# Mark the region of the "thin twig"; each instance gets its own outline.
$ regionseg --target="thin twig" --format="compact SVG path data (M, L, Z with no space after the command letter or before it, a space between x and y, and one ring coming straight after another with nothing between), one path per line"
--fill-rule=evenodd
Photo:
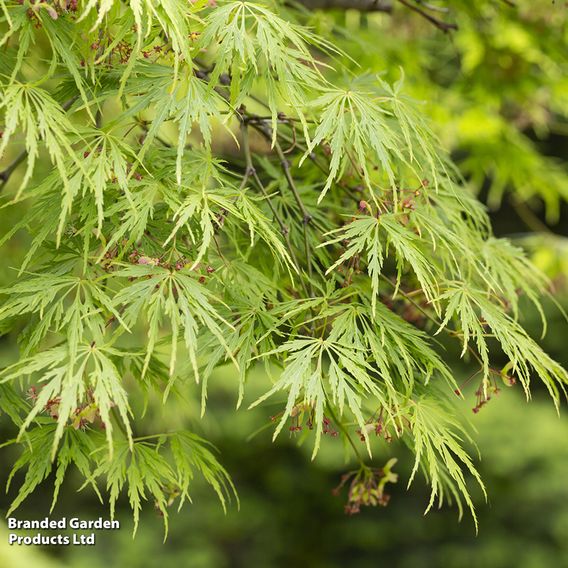
M12 174L17 168L26 158L28 154L27 150L23 150L1 173L0 171L0 189L7 183L9 179Z
M449 11L450 10L446 7L436 6L426 2L423 0L415 0L416 3L421 4L425 8L432 11L444 13L448 13Z
M540 220L525 202L519 199L514 196L510 196L509 200L512 206L521 219L529 229L536 233L553 233L548 226Z
M303 235L308 275L308 284L310 292L310 297L314 297L313 278L311 251L309 244L308 233L308 226L312 220L312 216L307 210L302 200L294 180L291 175L290 170L290 165L278 141L276 140L274 145L279 158L288 184L300 209L302 215Z
M433 16L418 6L414 5L410 1L406 0L397 0L402 4L411 10L419 14L431 23L436 27L445 33L447 33L452 30L457 30L458 28L457 24L445 22Z
M285 241L291 258L298 272L300 272L300 267L289 236L289 230L283 221L271 200L269 195L259 177L253 164L248 133L248 127L245 121L241 121L241 128L243 150L245 155L246 169L245 176L252 177L258 187L263 195L273 215L279 226L281 232ZM308 292L302 279L301 282L306 294Z
M348 431L345 427L337 418L333 410L331 403L327 400L327 405L328 411L332 419L339 429L343 432L345 436L352 448L356 457L362 468L367 469L369 468L365 463L358 448L352 439Z
M147 122L143 120L137 120L135 125L140 127L146 134L147 135L148 134L150 129L149 128ZM166 141L157 134L153 137L159 142L166 148L170 148L174 147L170 143Z
M20 154L15 158L13 162L6 167L0 174L0 192L4 187L12 174L22 162L24 162L28 154L28 150L22 150ZM69 110L72 105L79 97L79 95L76 95L61 105L64 111Z

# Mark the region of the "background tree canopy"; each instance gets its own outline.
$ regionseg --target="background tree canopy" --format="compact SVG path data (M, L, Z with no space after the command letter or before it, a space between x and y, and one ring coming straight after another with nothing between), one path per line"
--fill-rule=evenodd
M494 504L500 500L499 473L479 466L477 447L499 461L495 439L536 456L519 424L535 419L535 432L561 437L565 420L550 426L555 407L561 413L568 377L563 340L568 257L566 239L568 73L566 7L546 0L454 2L330 0L281 3L151 0L143 2L2 0L0 69L2 248L0 411L8 493L5 513L40 502L46 515L66 487L84 488L74 506L102 510L96 498L120 516L129 507L135 533L143 510L155 507L175 540L193 513L171 516L195 495L208 502L201 484L210 485L230 516L217 522L230 529L237 502L248 512L259 486L275 499L311 479L299 518L338 504L351 514L379 505L373 517L384 532L389 514L402 523L448 501L469 514L476 529L487 489ZM370 563L355 526L373 534L373 522L341 519L349 535L330 555L355 554L363 567ZM242 556L242 565L300 562L285 546ZM272 527L279 527L300 505L286 496ZM206 565L221 565L224 556L208 557L209 546L198 540ZM532 393L547 393L547 404L518 405ZM405 508L383 510L392 494ZM515 475L515 464L503 459L503 475ZM309 565L333 566L322 555ZM51 505L44 500L50 484L54 489ZM204 520L203 540L214 529ZM322 499L335 485L338 497ZM455 566L465 565L457 550Z

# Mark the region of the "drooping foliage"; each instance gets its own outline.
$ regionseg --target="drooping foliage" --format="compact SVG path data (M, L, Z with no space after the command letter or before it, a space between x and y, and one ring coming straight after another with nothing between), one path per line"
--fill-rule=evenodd
M541 380L559 406L568 375L523 328L519 304L527 300L538 307L549 284L514 242L494 237L485 211L452 161L427 113L436 114L420 97L420 81L407 81L393 54L386 69L365 68L365 35L353 40L340 25L324 36L326 19L297 6L241 1L50 2L1 0L3 29L0 80L3 131L0 150L9 164L2 175L6 207L25 206L25 215L3 230L3 244L22 231L30 237L28 251L9 284L1 289L0 324L3 333L19 334L20 358L0 371L0 409L13 421L21 454L12 471L26 470L12 510L54 471L55 500L71 464L113 509L121 492L128 496L136 526L143 500L151 499L166 518L169 504L187 501L195 473L201 474L225 504L235 488L204 439L191 432L198 422L161 433L149 408L166 410L196 394L191 383L199 384L201 413L207 408L207 388L217 366L230 365L235 369L235 401L257 406L270 398L280 403L274 435L285 429L308 431L315 457L325 434L354 446L359 465L356 503L384 505L383 485L396 479L390 461L383 470L370 469L361 454L371 451L371 436L400 439L416 456L409 484L420 471L431 487L430 506L447 498L473 510L468 479L479 481L467 433L453 402L461 394L438 338L445 336L478 366L480 406L498 386L519 380L529 397L531 381ZM548 183L526 185L527 173L510 165L522 153L522 168L534 167L530 143L500 115L497 101L484 120L493 122L495 139L506 138L511 157L495 152L489 162L465 135L464 173L492 175L491 201L497 202L511 183L519 192L542 196L554 217L565 172L550 166ZM504 20L512 37L523 40L523 10L515 23L490 1L455 7L464 34L475 34L481 48L464 60L466 71L483 65L484 51L511 49L474 24L480 19L498 27ZM259 400L246 398L249 369L263 363L273 380ZM558 53L533 55L559 73ZM356 449L353 438L361 437L363 453Z

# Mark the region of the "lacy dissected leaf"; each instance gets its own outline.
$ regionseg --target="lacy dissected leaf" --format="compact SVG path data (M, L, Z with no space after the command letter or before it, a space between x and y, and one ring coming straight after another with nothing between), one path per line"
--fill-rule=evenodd
M54 489L51 509L52 511L58 499L60 489L70 465L74 465L80 474L86 478L95 491L100 496L98 489L91 478L94 463L92 455L97 448L97 443L90 434L73 428L67 428L62 438L61 446L54 463L51 451L56 426L52 424L43 424L35 427L26 434L26 438L22 445L24 450L12 469L7 482L7 490L9 489L16 473L22 469L26 468L26 473L17 495L10 507L9 514L16 510L27 497L55 470Z
M215 65L210 78L212 86L216 85L222 73L230 71L231 77L230 93L232 106L238 107L250 92L257 77L262 77L266 82L272 126L276 137L278 106L280 99L304 120L302 111L308 89L319 89L324 80L309 49L310 44L329 50L332 46L305 28L283 19L260 3L240 2L225 2L207 16L199 45L205 47L215 45Z
M157 442L137 440L131 450L125 443L119 446L113 459L102 459L93 474L95 478L102 476L106 478L106 485L109 496L112 518L114 515L116 502L123 490L127 493L134 517L134 535L137 530L143 501L152 500L163 516L166 538L168 529L168 508L176 498L180 498L179 509L189 497L189 491L196 473L200 474L215 491L224 507L227 499L232 495L236 495L234 487L226 471L216 458L205 440L190 432L180 431L160 438ZM168 439L168 451L165 443Z
M418 468L422 468L431 486L431 495L427 510L431 508L437 497L440 504L444 501L445 490L449 492L456 500L462 514L461 498L463 499L470 510L477 529L477 519L470 493L467 487L463 467L467 470L479 484L485 495L485 488L471 458L464 448L464 442L470 441L461 424L437 401L429 397L420 397L409 405L408 419L412 438L411 444L416 455L414 468L409 480L410 485Z
M529 398L530 394L529 385L533 372L543 381L558 407L561 392L565 394L568 381L568 374L566 370L543 351L541 347L531 338L523 327L514 319L486 292L465 286L459 282L454 284L440 297L447 301L445 318L441 326L444 327L454 317L463 335L463 354L471 342L475 344L482 361L485 377L489 375L490 367L487 337L495 337L509 360L510 371L519 378Z
M43 273L31 274L17 282L13 286L0 290L0 294L9 296L0 309L0 321L9 320L26 315L37 315L38 320L26 339L25 354L36 348L48 333L66 333L71 357L76 353L80 342L85 339L88 333L90 339L101 338L104 334L105 321L104 314L110 314L120 322L122 318L114 308L112 299L105 293L102 281L56 271L52 273Z
M332 182L343 175L348 167L355 166L369 185L370 182L368 167L369 150L380 165L390 185L395 186L395 178L391 155L401 160L404 159L397 134L388 125L386 118L389 113L388 109L359 92L351 90L330 89L311 104L321 112L316 130L306 152L311 152L319 144L323 142L329 145L331 156L330 171L320 197L320 202L331 186Z
M154 444L140 441L135 443L131 449L127 444L119 444L112 459L105 459L97 467L93 474L95 478L103 475L106 479L106 486L109 496L111 518L114 518L116 501L125 488L134 519L134 535L137 530L142 506L142 502L151 498L163 516L167 537L168 523L168 487L174 488L177 482L175 474L169 462L159 451L159 447Z
M105 428L107 442L111 455L113 450L113 424L111 418L111 410L115 407L124 426L128 439L132 437L129 416L129 407L127 394L122 383L122 379L112 359L113 356L119 356L119 352L110 348L98 347L93 344L79 344L73 352L67 344L51 348L21 360L0 372L0 382L11 382L23 378L35 378L41 387L32 408L20 428L19 438L25 435L25 431L39 414L47 408L54 407L53 416L58 422L51 444L49 455L53 458L66 428L78 409L90 398L95 404Z
M287 391L287 403L273 437L281 431L289 417L298 411L296 406L303 405L313 409L314 415L313 423L316 434L315 444L312 456L314 457L319 449L324 423L324 411L327 404L332 403L338 406L341 415L347 407L353 415L360 428L364 428L365 420L361 410L362 398L374 396L380 401L384 401L380 388L368 373L370 368L365 360L364 351L354 346L350 346L332 338L323 339L311 338L299 338L287 342L267 355L285 353L284 368L280 377L268 392L254 402L253 407L279 391Z
M385 259L389 256L390 248L393 252L396 260L398 281L400 281L404 269L410 268L414 273L428 301L434 301L438 295L438 275L422 246L419 236L407 228L400 220L400 216L392 214L385 214L377 217L371 216L360 217L354 220L344 228L332 231L334 238L320 246L335 244L343 240L348 243L346 249L338 259L326 272L329 273L339 266L359 255L365 254L367 261L367 270L371 279L373 293L372 300L372 309L375 310L379 291L379 283ZM335 237L335 233L340 233L339 237Z
M187 62L191 61L191 57L188 40L191 30L191 24L196 18L192 11L192 4L178 0L131 0L128 7L132 14L140 42L152 32L154 22L156 22L163 32L171 41L174 52L184 57ZM84 8L81 18L86 18L92 12L96 12L96 18L92 24L93 28L101 26L105 17L118 3L113 0L88 0ZM196 3L198 9L201 3Z
M60 105L52 98L48 92L38 87L16 82L3 87L3 96L0 102L0 110L4 109L4 126L3 135L0 141L0 158L14 133L23 132L27 158L27 166L19 191L23 190L32 176L35 164L40 152L40 142L44 143L50 158L57 168L69 200L69 181L72 176L72 167L81 169L81 164L74 152L69 138L77 133Z
M227 501L233 497L237 497L236 491L232 481L224 467L219 462L213 452L214 448L207 441L193 433L185 431L180 431L169 436L169 445L174 460L180 493L179 510L183 505L186 499L190 500L189 491L196 471L201 474L207 483L214 489L225 511Z
M186 270L173 271L159 266L140 265L124 268L115 274L120 277L132 279L132 283L121 290L115 297L116 306L123 310L123 319L129 326L133 325L144 315L148 325L147 356L145 370L158 340L163 321L167 320L172 334L170 364L170 373L173 374L176 362L178 341L182 338L187 349L197 379L198 367L196 358L197 338L200 326L206 327L217 339L220 344L227 348L222 328L230 325L220 315L214 304L219 302L208 289L203 286Z

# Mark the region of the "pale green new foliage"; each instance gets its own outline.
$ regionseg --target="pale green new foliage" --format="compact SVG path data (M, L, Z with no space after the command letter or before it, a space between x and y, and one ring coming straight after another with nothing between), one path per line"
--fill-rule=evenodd
M116 502L122 490L126 487L129 501L134 514L134 532L136 532L143 501L151 497L164 518L166 539L168 526L168 507L177 496L181 495L180 507L185 499L189 499L189 485L197 469L214 489L224 507L227 498L234 492L234 488L225 470L218 462L204 440L193 434L186 432L175 432L164 436L156 437L156 441L143 439L136 441L132 447L122 443L113 459L101 458L93 473L93 477L105 476L109 496L111 516L114 516ZM171 461L165 455L169 450Z
M4 88L0 108L4 110L4 120L5 128L0 147L0 156L2 156L13 134L19 130L24 133L25 147L28 159L26 172L21 183L20 190L25 187L32 175L35 163L39 153L40 139L44 143L52 162L57 166L62 181L67 192L69 191L70 168L68 162L68 157L72 158L74 166L80 168L80 164L75 155L70 139L76 131L60 106L45 90L28 85L15 82L11 82Z
M134 325L142 314L146 314L148 329L147 356L142 374L144 374L158 338L163 316L167 318L172 335L170 363L170 376L174 372L179 338L183 337L196 376L198 380L198 367L196 357L197 334L200 325L204 326L213 333L221 345L226 346L221 325L231 327L219 314L211 302L215 300L211 293L202 287L190 276L181 272L176 273L159 266L133 266L117 272L116 277L138 279L138 281L122 289L115 297L116 304L124 309L124 319L130 325Z
M388 110L383 106L378 104L372 93L349 90L332 89L314 101L312 105L321 113L316 131L306 151L310 152L320 143L325 142L329 144L331 156L330 171L320 199L323 199L333 180L342 176L349 164L353 164L362 170L365 181L369 182L369 174L367 164L368 150L374 153L373 157L382 167L387 177L388 186L395 186L395 180L391 160L391 155L400 162L404 162L404 156L399 146L400 141L389 127L387 120Z
M11 472L26 471L11 512L55 471L54 503L72 466L113 512L120 495L127 495L137 528L144 500L152 500L167 522L169 506L189 502L195 475L203 477L225 506L236 489L206 441L197 435L193 382L199 383L202 415L209 408L208 389L217 367L230 365L235 375L235 405L260 406L269 397L279 406L274 437L287 428L312 440L314 459L327 436L353 450L362 472L370 472L352 437L361 437L371 461L375 436L402 441L416 457L409 483L420 470L432 489L427 509L449 497L475 514L468 484L470 477L483 486L469 452L471 442L454 402L458 389L445 351L434 336L447 335L476 366L485 398L496 377L510 383L517 376L529 396L529 382L539 377L558 406L568 375L521 326L522 296L537 305L548 284L513 243L493 237L486 212L467 189L426 117L427 105L408 96L401 68L386 69L398 82L352 68L357 46L342 39L340 49L305 25L307 12L259 2L99 1L41 2L1 0L3 57L0 68L2 138L0 148L8 164L2 173L5 205L25 208L25 215L3 230L2 245L24 232L30 243L11 284L1 289L0 330L20 339L21 357L0 371L0 409L11 421L22 453ZM256 401L248 392L249 370L262 363L273 381ZM496 369L494 345L498 343L508 362Z
M274 132L272 141L276 141L277 119L279 103L283 103L299 116L307 133L303 109L308 99L310 90L320 89L324 80L309 49L310 44L333 52L333 46L312 34L307 29L285 20L259 3L238 1L225 3L209 13L204 23L204 29L199 45L209 48L213 45L218 44L213 50L214 65L210 78L210 91L218 84L222 73L231 72L230 102L234 109L244 103L251 91L257 78L264 80L267 102L271 115L271 124Z
M19 438L23 438L26 430L33 422L37 415L52 401L57 401L57 428L53 437L51 455L55 455L59 441L63 435L68 422L74 415L89 391L92 402L96 405L102 421L106 426L106 436L111 456L113 448L112 424L110 414L112 407L116 406L124 426L127 438L131 441L132 435L128 415L129 411L127 398L117 369L110 357L119 354L116 350L90 345L71 345L62 345L40 352L6 368L2 374L2 381L11 381L39 374L41 390L20 429Z

